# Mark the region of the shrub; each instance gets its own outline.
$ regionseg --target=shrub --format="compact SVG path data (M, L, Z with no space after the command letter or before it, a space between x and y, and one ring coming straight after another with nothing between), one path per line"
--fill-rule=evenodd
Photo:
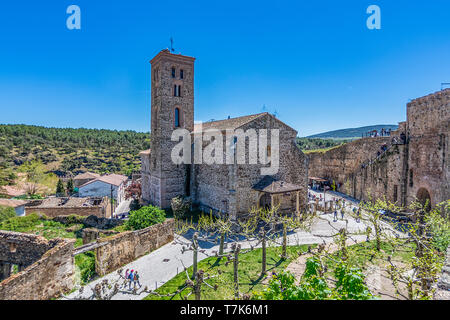
M14 208L10 207L6 207L0 206L0 223L9 219L10 218L16 217L15 211Z
M127 230L138 230L143 229L152 225L164 222L165 218L165 211L157 207L153 206L147 206L135 211L131 211L129 218L126 223Z
M180 196L171 199L171 207L175 218L182 218L186 217L189 213L191 209L192 201L188 198L184 198Z
M32 214L24 217L18 217L16 216L4 221L0 223L0 229L3 230L19 232L26 232L33 228L36 225L41 222L41 219L39 215L35 213Z
M81 284L84 285L88 283L96 274L95 269L95 253L90 251L83 253L76 256L75 257L75 262L76 266L80 269L81 277Z

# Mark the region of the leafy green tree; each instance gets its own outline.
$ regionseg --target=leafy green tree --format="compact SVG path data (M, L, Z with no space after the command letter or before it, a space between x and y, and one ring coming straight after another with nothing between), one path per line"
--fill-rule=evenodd
M10 207L8 207L0 206L0 224L4 221L5 221L11 218L16 217L15 211L14 208Z
M155 206L146 206L136 211L131 211L129 218L126 223L127 229L134 230L138 230L143 229L155 224L161 223L165 221L165 211Z
M59 179L57 185L56 190L56 194L59 195L63 195L65 192L64 185L61 179Z

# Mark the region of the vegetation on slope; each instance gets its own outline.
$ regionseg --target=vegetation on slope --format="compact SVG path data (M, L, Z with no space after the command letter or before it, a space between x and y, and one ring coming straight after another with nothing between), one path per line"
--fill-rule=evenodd
M149 134L132 131L122 131L97 129L48 128L39 126L19 125L0 125L0 168L7 171L1 174L10 178L11 171L6 168L16 168L28 161L39 160L46 165L47 170L57 173L66 173L71 172L75 174L87 170L103 174L113 172L127 175L140 170L139 152L149 148L150 144Z

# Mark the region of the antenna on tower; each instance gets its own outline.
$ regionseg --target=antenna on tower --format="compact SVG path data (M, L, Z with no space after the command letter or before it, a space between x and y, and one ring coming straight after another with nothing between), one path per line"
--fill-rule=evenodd
M173 52L176 50L173 48L173 39L171 36L170 41L170 51Z

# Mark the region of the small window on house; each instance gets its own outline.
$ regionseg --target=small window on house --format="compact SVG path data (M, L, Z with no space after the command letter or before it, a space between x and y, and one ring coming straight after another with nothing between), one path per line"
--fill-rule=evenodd
M184 71L182 68L180 71L180 79L183 79L184 77Z
M173 66L172 68L172 78L175 78L176 74L176 70Z
M175 122L174 120L175 127L180 127L180 112L179 108L175 108L175 120L174 118Z
M180 96L179 93L179 86L175 85L174 86L174 95L175 97L179 97Z

